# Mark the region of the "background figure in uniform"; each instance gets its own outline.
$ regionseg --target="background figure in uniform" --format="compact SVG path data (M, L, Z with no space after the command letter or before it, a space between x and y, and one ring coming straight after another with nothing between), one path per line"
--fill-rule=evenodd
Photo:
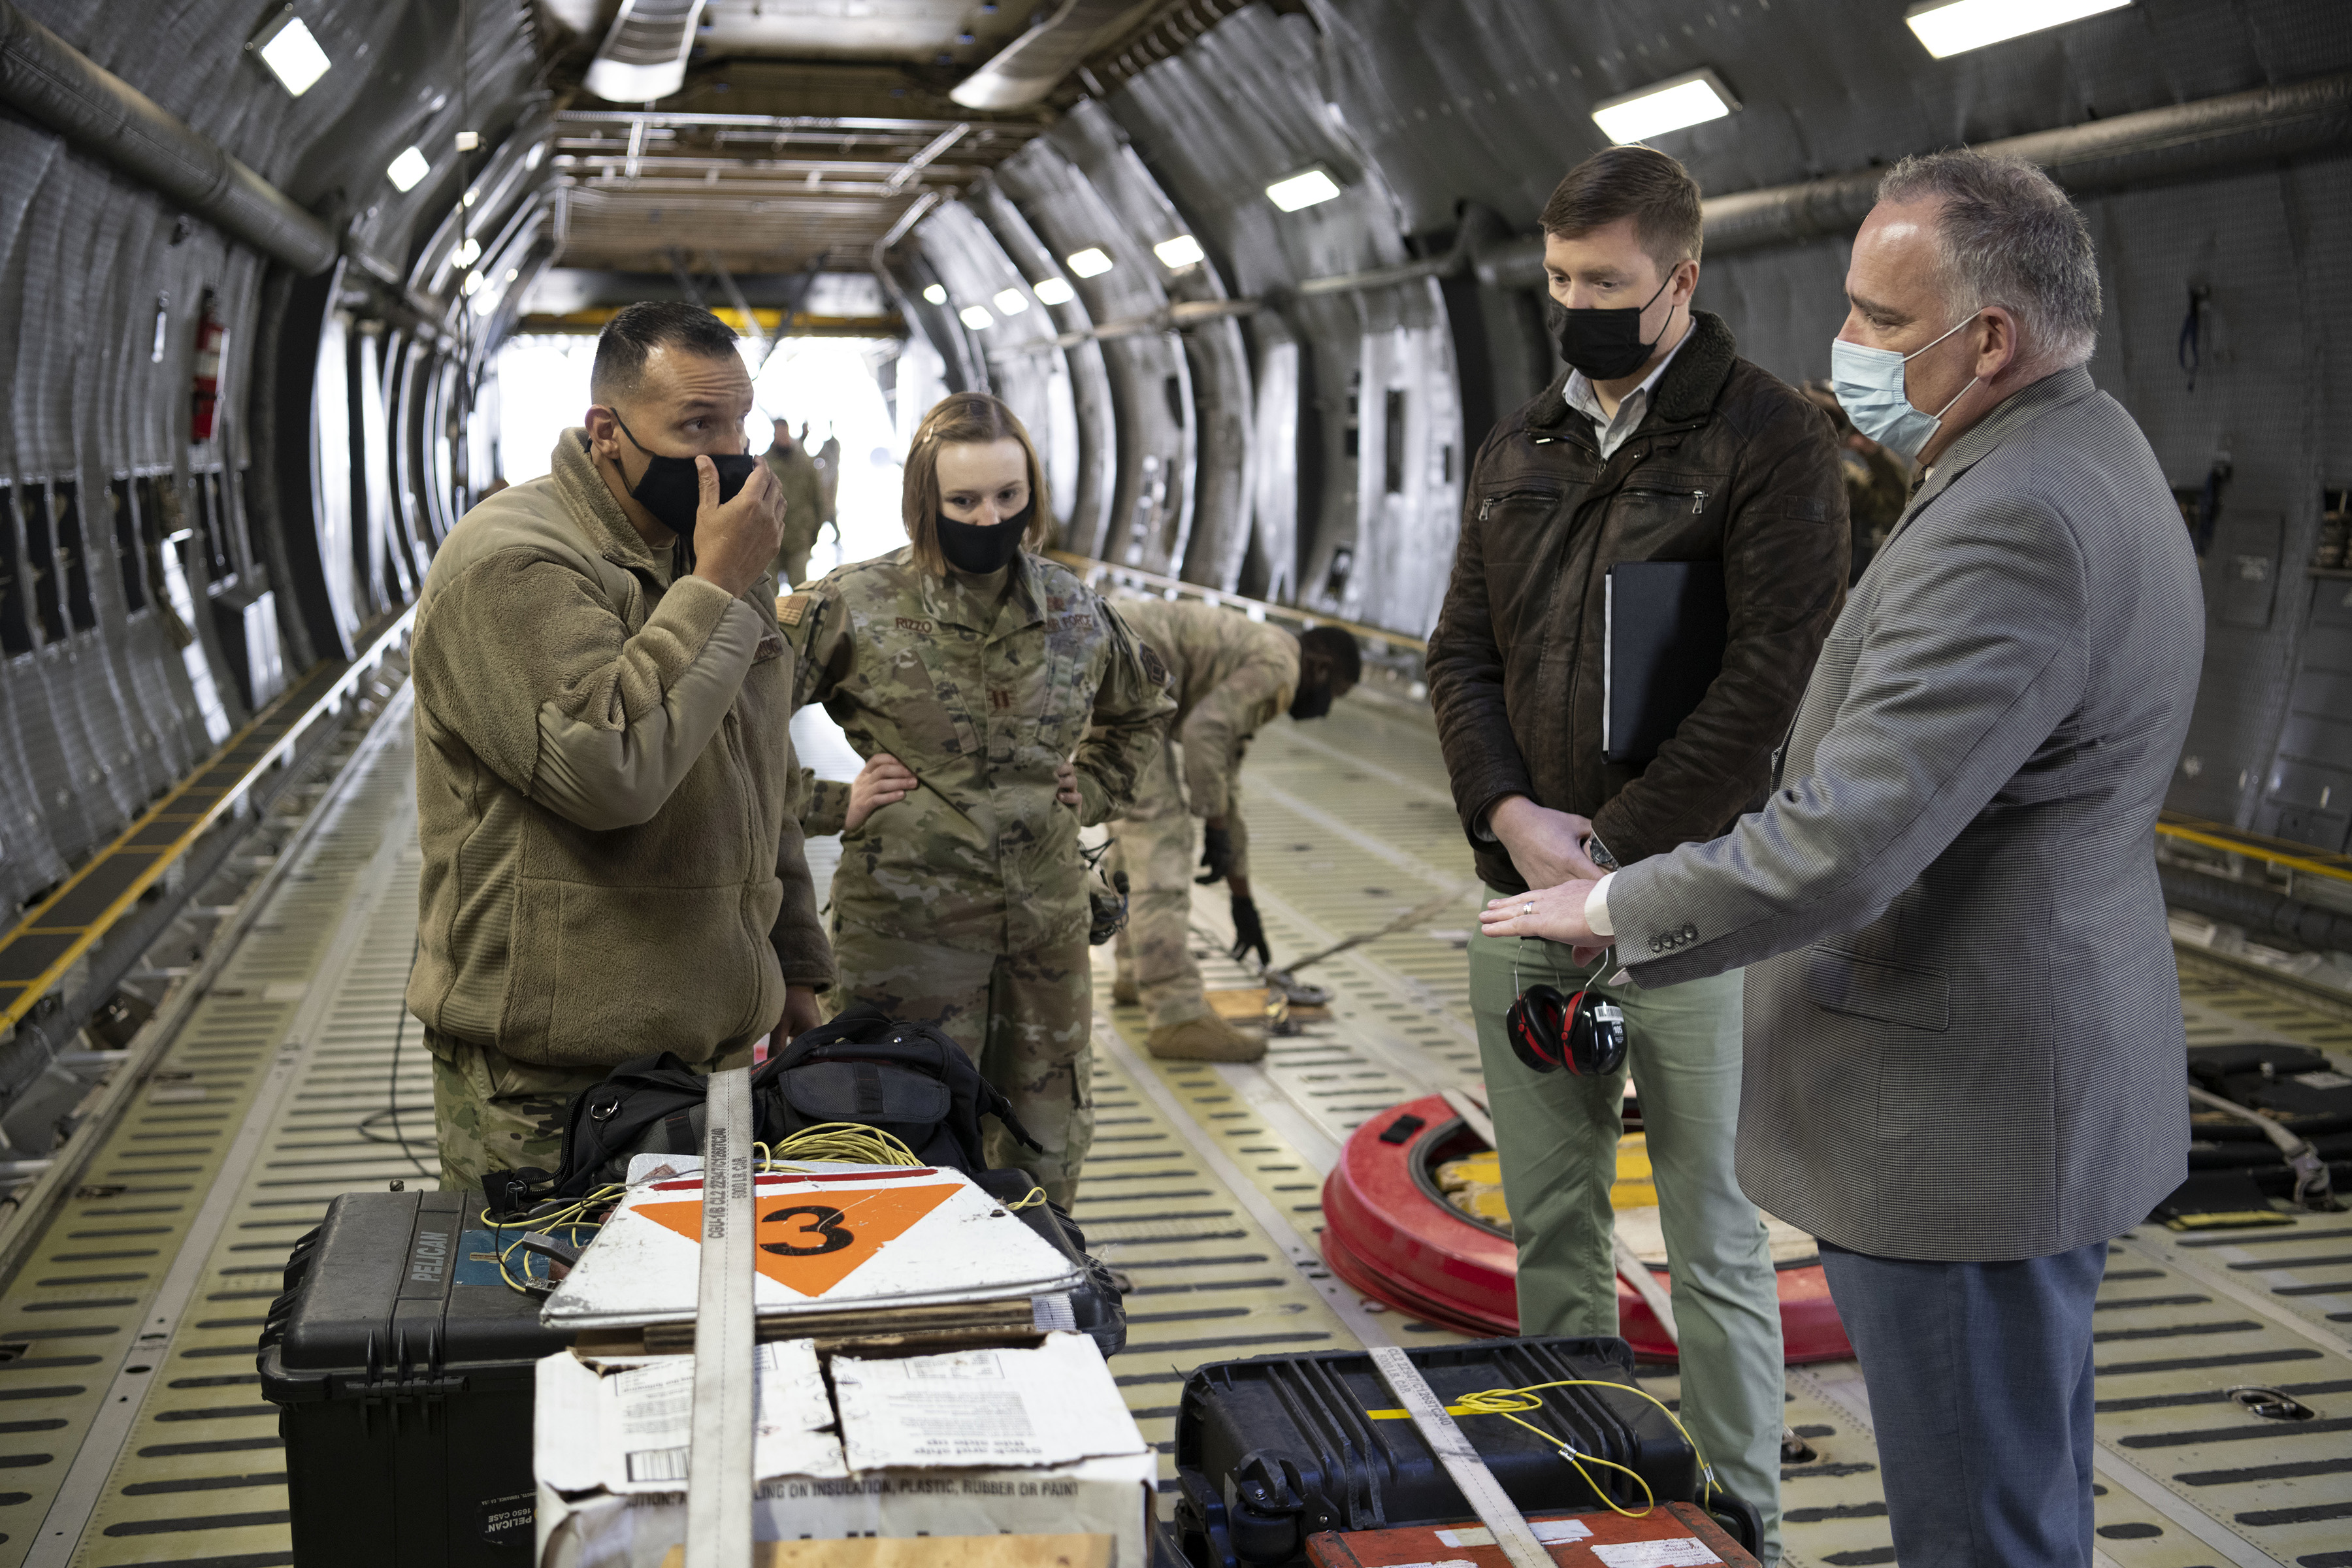
M1299 634L1196 601L1122 601L1119 613L1169 668L1178 708L1168 741L1139 780L1133 805L1114 822L1110 869L1126 871L1130 880L1129 923L1117 939L1116 1001L1148 1008L1150 1053L1163 1059L1255 1060L1265 1051L1263 1037L1234 1028L1211 1011L1189 944L1196 817L1204 819L1201 884L1229 881L1236 941L1233 957L1255 950L1262 965L1271 957L1247 881L1247 831L1240 803L1240 770L1249 739L1281 710L1300 720L1322 717L1360 678L1360 658L1352 636L1326 626ZM1182 742L1181 778L1173 750Z
M774 418L772 444L762 459L775 477L787 503L783 531L774 561L774 571L780 584L797 586L807 581L809 560L823 523L829 517L818 468L801 441L796 440L786 419Z
M1831 383L1817 380L1804 384L1801 390L1830 416L1837 428L1839 463L1848 499L1853 542L1849 582L1857 584L1903 514L1913 481L1910 466L1889 449L1859 432L1838 401Z
M871 816L845 832L832 893L832 926L842 978L836 1005L872 1001L898 1019L935 1023L971 1053L1045 1151L1024 1150L991 1122L989 1162L1027 1169L1057 1203L1069 1204L1091 1136L1089 906L1077 833L1125 806L1174 709L1161 665L1102 600L1069 572L1036 554L1049 514L1041 468L1027 433L1009 409L988 395L950 395L927 413L911 443L901 503L910 546L840 570L777 605L777 617L802 658L795 703L821 702L866 763L856 787L875 798ZM814 805L847 802L845 792L825 791ZM812 808L808 832L831 831Z
M814 450L814 461L819 473L820 522L834 529L836 545L840 538L837 518L837 500L840 477L841 444L829 426L825 440ZM804 426L801 433L802 445L806 446L807 431Z
M731 330L699 307L664 302L626 307L603 329L585 425L559 437L548 476L512 486L467 512L436 555L420 599L413 652L421 879L418 956L406 1003L425 1026L445 1188L474 1188L486 1170L557 1166L569 1101L622 1061L666 1050L698 1067L740 1065L772 1031L778 1042L812 1025L832 966L804 861L790 731L793 661L774 623L769 567L784 519L775 480L741 449L753 393ZM722 471L740 491L722 502Z

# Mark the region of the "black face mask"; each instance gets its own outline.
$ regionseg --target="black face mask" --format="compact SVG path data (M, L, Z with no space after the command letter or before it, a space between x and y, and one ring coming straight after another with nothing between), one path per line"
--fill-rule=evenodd
M1672 272L1642 307L1601 309L1566 309L1547 296L1547 315L1563 361L1596 383L1619 379L1637 372L1654 351L1665 330L1663 325L1658 338L1645 344L1640 338L1642 313L1673 283Z
M700 501L699 473L694 458L653 454L642 446L615 412L614 419L632 444L649 458L646 469L629 492L657 521L690 544ZM719 501L724 503L737 496L761 461L752 455L711 455L719 480Z
M1335 699L1329 684L1312 686L1302 685L1295 693L1288 712L1295 721L1311 720L1328 716Z
M1019 552L1034 511L1034 501L1020 511L994 525L966 523L939 513L935 520L940 551L950 565L971 575L988 575L1008 565Z

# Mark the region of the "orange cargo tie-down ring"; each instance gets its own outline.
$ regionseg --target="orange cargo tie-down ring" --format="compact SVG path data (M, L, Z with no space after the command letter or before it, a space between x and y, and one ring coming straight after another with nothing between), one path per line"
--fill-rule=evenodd
M17 1024L205 832L229 812L274 763L289 754L309 725L374 668L386 650L407 634L415 613L413 606L379 623L364 636L361 653L351 661L322 661L225 742L209 759L131 823L118 837L69 876L54 894L0 935L0 1028Z

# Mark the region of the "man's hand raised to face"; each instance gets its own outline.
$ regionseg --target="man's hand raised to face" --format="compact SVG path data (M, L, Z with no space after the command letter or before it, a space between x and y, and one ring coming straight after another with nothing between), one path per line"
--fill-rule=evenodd
M1577 815L1544 808L1525 795L1509 795L1489 810L1488 827L1509 852L1513 864L1531 889L1546 889L1573 880L1597 881L1603 873L1584 850L1583 842L1592 832L1591 821Z
M716 467L706 455L695 459L701 491L693 540L697 575L739 598L772 567L781 541L786 506L780 486L766 464L756 467L736 497L721 505L719 500L719 484Z

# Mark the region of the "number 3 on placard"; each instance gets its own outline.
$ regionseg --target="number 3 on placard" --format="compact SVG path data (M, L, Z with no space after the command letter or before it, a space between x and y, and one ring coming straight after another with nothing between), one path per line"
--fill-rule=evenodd
M844 1211L823 1205L800 1205L772 1210L760 1221L762 1227L798 1216L802 1222L792 1229L791 1236L803 1240L817 1239L817 1245L798 1245L792 1239L761 1243L761 1250L791 1257L814 1257L837 1251L853 1244L856 1235L843 1225Z

